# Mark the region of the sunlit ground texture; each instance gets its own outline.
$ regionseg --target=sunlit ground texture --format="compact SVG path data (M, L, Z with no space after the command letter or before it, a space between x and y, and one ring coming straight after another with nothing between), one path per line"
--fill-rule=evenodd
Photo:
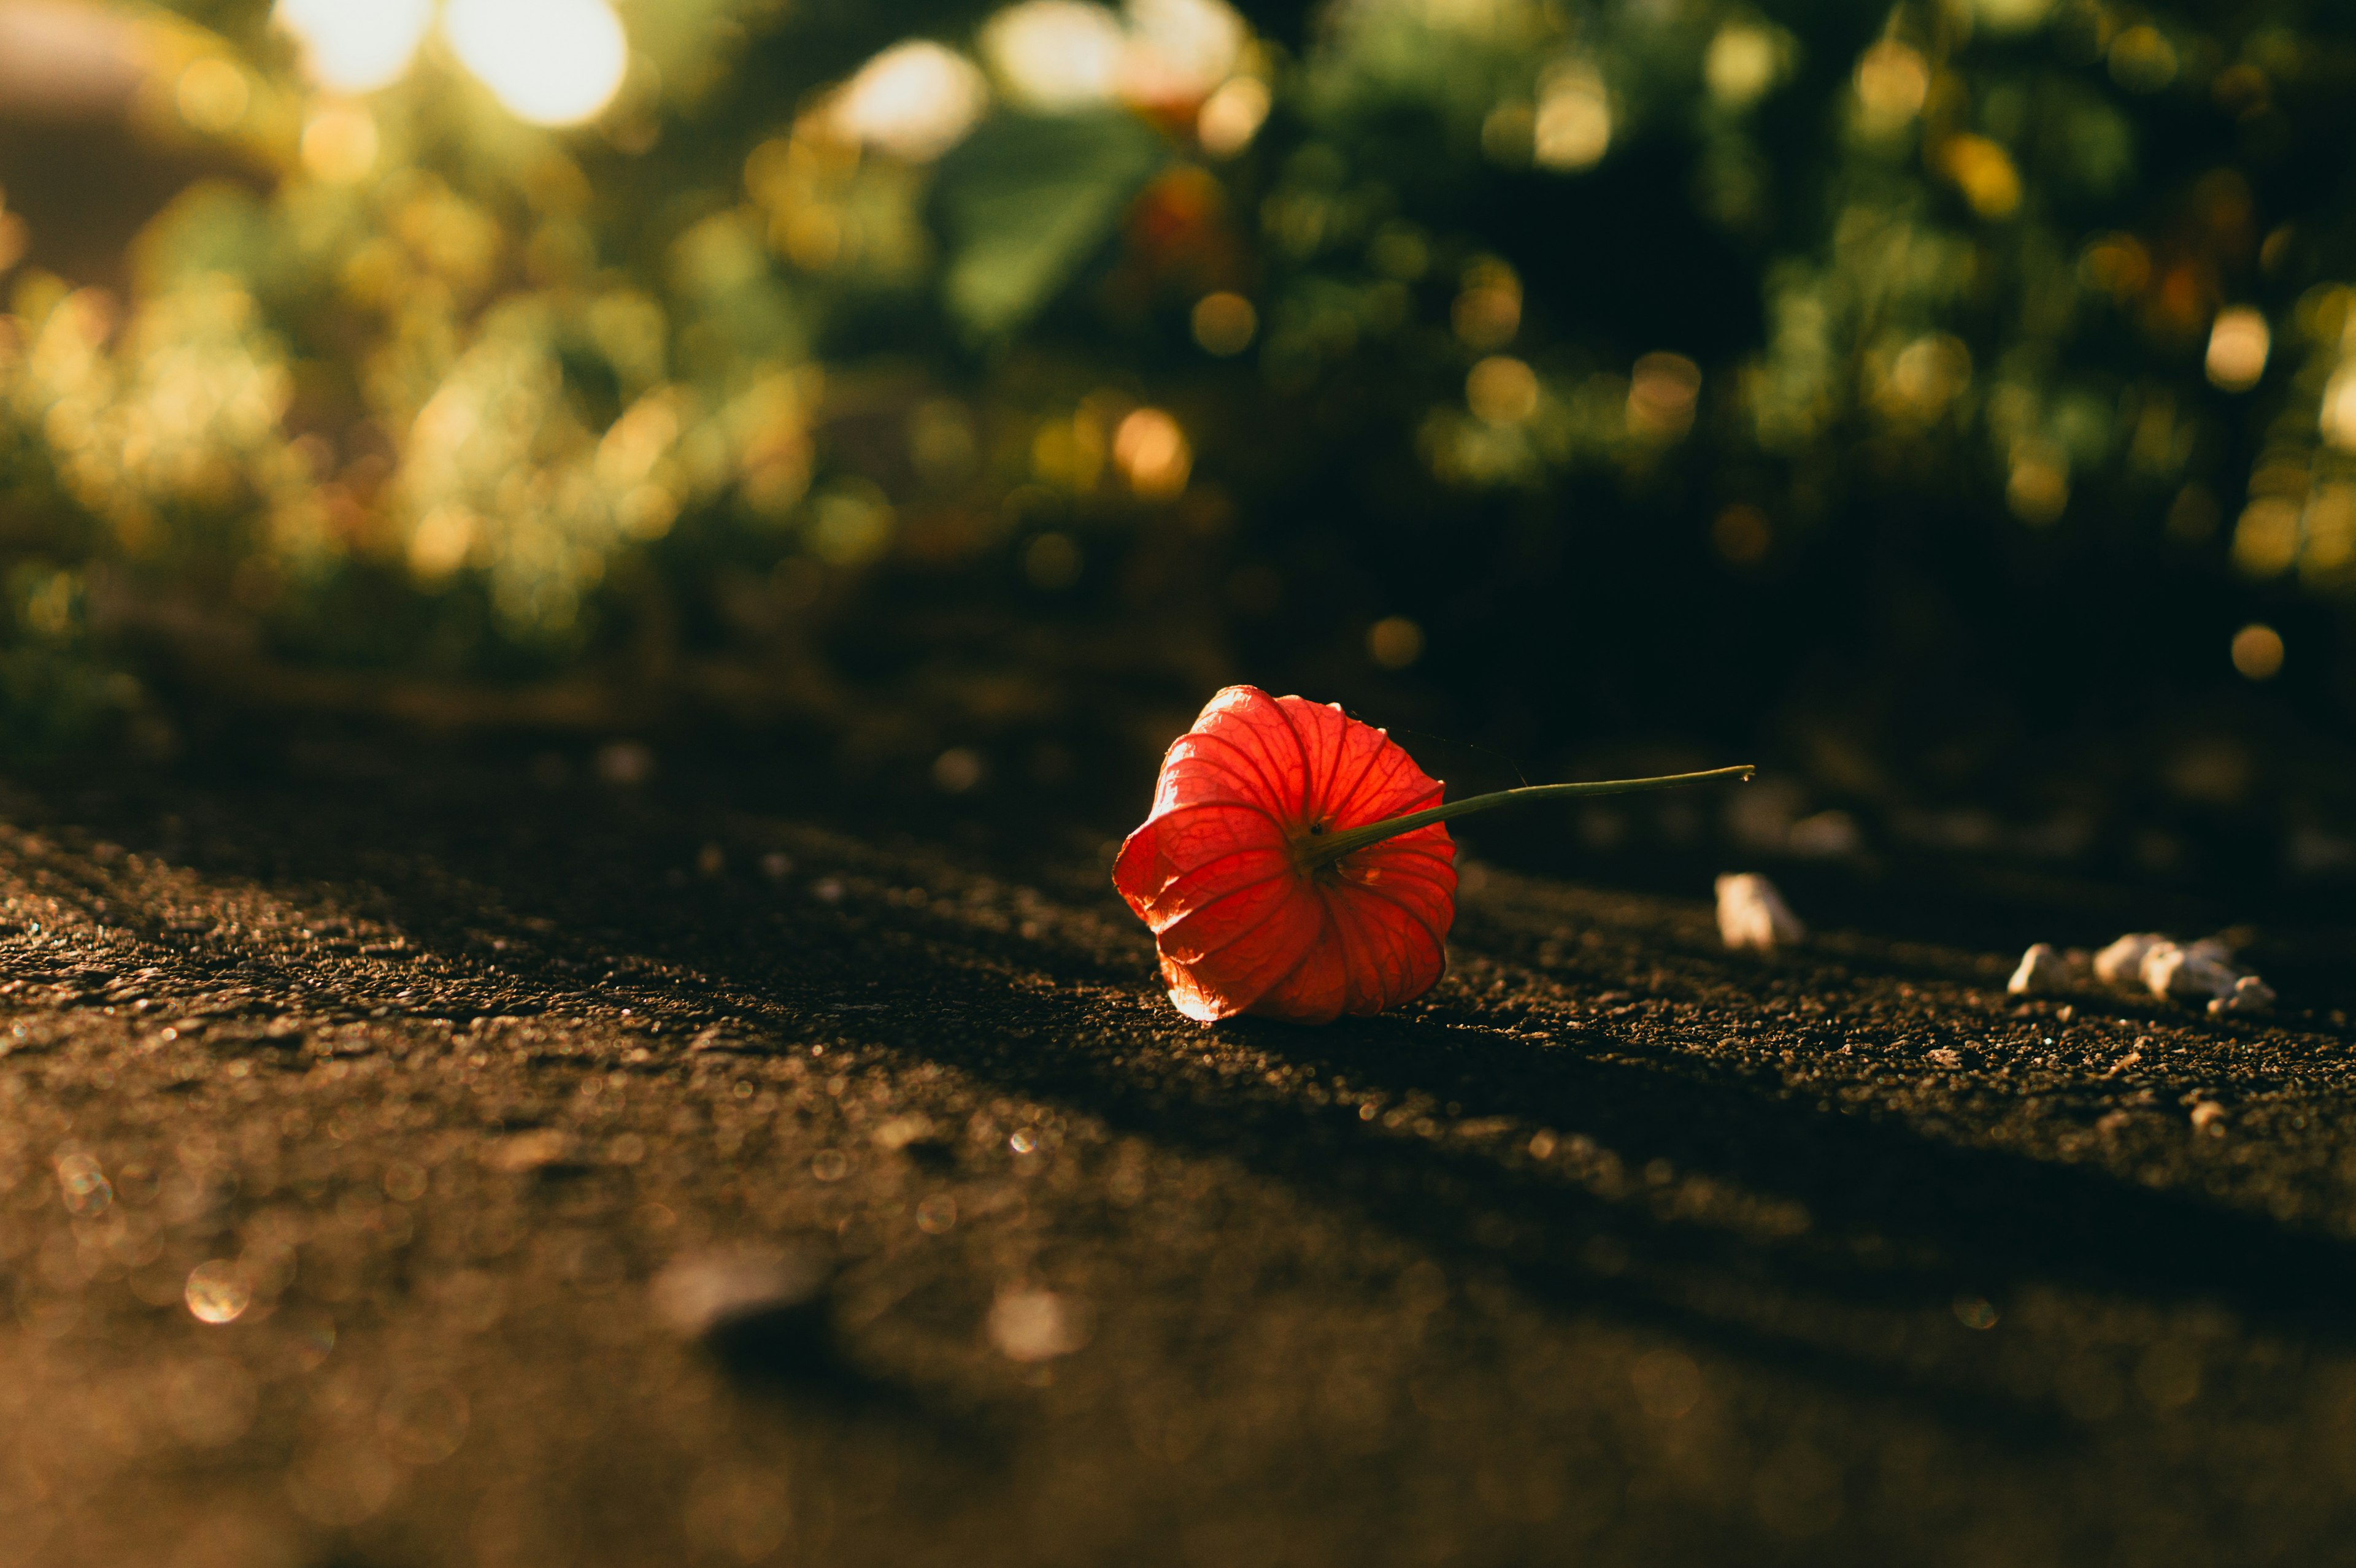
M1151 984L1151 944L1112 896L1097 839L892 838L763 813L688 785L658 801L487 764L404 784L380 756L325 751L280 784L80 799L11 793L0 843L0 1561L26 1564L1151 1563L2308 1563L2337 1560L2356 1481L2356 1358L2349 1346L2351 1115L2344 931L2280 933L2312 1005L2253 1023L2119 997L2017 1005L2001 991L2012 954L1843 926L1783 959L1727 955L1702 904L1473 870L1450 980L1402 1015L1319 1029L1186 1024ZM2083 891L2053 923L2124 918ZM747 1278L758 1312L703 1334Z

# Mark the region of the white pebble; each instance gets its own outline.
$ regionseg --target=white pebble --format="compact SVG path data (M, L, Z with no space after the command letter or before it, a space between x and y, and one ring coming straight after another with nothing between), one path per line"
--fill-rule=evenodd
M651 1281L650 1293L657 1315L682 1337L694 1338L717 1332L752 1317L803 1307L816 1300L825 1289L830 1270L825 1260L811 1251L755 1245L694 1253L672 1262Z
M2241 973L2229 962L2225 948L2212 940L2180 945L2164 941L2147 952L2139 969L2142 980L2156 997L2206 1000L2233 995Z
M1728 948L1766 951L1805 939L1805 929L1765 876L1745 873L1723 875L1716 879L1717 917L1722 938Z
M2271 1008L2276 1000L2276 993L2256 975L2244 975L2237 979L2232 993L2213 998L2208 1003L2208 1010L2213 1014L2262 1011Z
M2168 939L2155 932L2124 935L2096 954L2093 961L2095 976L2108 985L2132 985L2139 977L2146 956L2153 948L2167 943Z
M2069 986L2069 965L2051 944L2040 943L2029 947L2007 986L2009 994L2023 995L2064 989Z
M2275 1003L2275 993L2257 976L2242 971L2225 944L2212 937L2181 944L2156 932L2122 935L2094 958L2095 976L2113 986L2145 988L2157 997L2205 1002L2212 1013L2262 1010Z
M1041 1362L1071 1354L1083 1347L1088 1339L1087 1315L1076 1303L1065 1296L1041 1290L1023 1290L999 1296L988 1316L986 1327L991 1340L1004 1356L1020 1362Z

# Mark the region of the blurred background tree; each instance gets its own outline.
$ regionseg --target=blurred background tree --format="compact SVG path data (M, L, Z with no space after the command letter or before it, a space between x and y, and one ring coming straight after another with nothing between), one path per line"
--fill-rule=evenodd
M166 8L0 0L0 719L20 752L108 743L166 752L235 716L337 713L543 734L722 725L817 738L843 775L892 790L1085 791L1151 752L1226 679L1295 688L1494 749L1535 772L1762 746L1787 782L1745 799L1731 830L1759 853L1849 855L1880 838L2169 873L2233 862L2322 876L2355 867L2342 739L2356 697L2348 608L2356 576L2356 14L2286 0L2151 7L2070 0L1745 5L1711 0L1333 0L1330 5L799 0L194 0ZM1583 820L1590 849L1691 834L1690 806Z

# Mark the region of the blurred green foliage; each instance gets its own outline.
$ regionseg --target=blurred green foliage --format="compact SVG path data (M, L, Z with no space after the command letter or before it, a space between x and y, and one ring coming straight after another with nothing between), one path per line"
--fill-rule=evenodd
M1466 687L1500 661L1578 657L1572 642L1481 639L1551 584L1624 637L1602 596L1659 608L1705 573L1768 596L1848 591L1825 552L1870 556L1934 515L1964 518L1995 560L2158 563L2175 597L2235 621L2285 593L2335 606L2356 586L2356 204L2344 155L2356 123L2356 38L2347 16L2286 0L2152 7L2084 0L1753 5L1708 0L1342 0L1306 15L1197 0L882 6L740 0L622 4L628 50L602 82L592 0L459 0L294 5L192 3L124 16L142 87L124 111L151 144L214 167L146 222L118 278L65 277L43 264L41 229L0 228L9 314L0 321L0 721L29 745L209 698L473 721L626 727L689 709L869 723L879 691L931 714L906 746L1045 715L1075 680L1104 677L1193 694L1251 664L1354 688L1416 666ZM459 5L524 17L530 50L468 57ZM2019 606L1994 588L1968 613L1999 626Z

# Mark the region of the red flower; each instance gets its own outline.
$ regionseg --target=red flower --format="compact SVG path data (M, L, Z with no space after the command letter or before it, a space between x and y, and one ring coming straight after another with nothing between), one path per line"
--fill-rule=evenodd
M1370 1014L1423 995L1444 972L1443 942L1454 914L1453 843L1437 822L1320 860L1319 838L1440 805L1442 791L1386 732L1296 696L1275 699L1250 686L1223 689L1165 755L1151 816L1126 841L1113 871L1116 888L1153 930L1172 1001L1185 1015L1207 1023L1246 1012L1307 1023L1327 1023L1344 1013Z
M1530 786L1442 804L1442 791L1386 732L1296 696L1279 699L1241 685L1220 691L1165 754L1150 817L1125 841L1113 870L1116 889L1153 931L1171 1001L1186 1016L1209 1024L1245 1012L1311 1024L1376 1012L1421 997L1445 971L1444 940L1454 916L1454 847L1440 821L1517 800L1647 790L1751 774L1748 766L1647 779Z

